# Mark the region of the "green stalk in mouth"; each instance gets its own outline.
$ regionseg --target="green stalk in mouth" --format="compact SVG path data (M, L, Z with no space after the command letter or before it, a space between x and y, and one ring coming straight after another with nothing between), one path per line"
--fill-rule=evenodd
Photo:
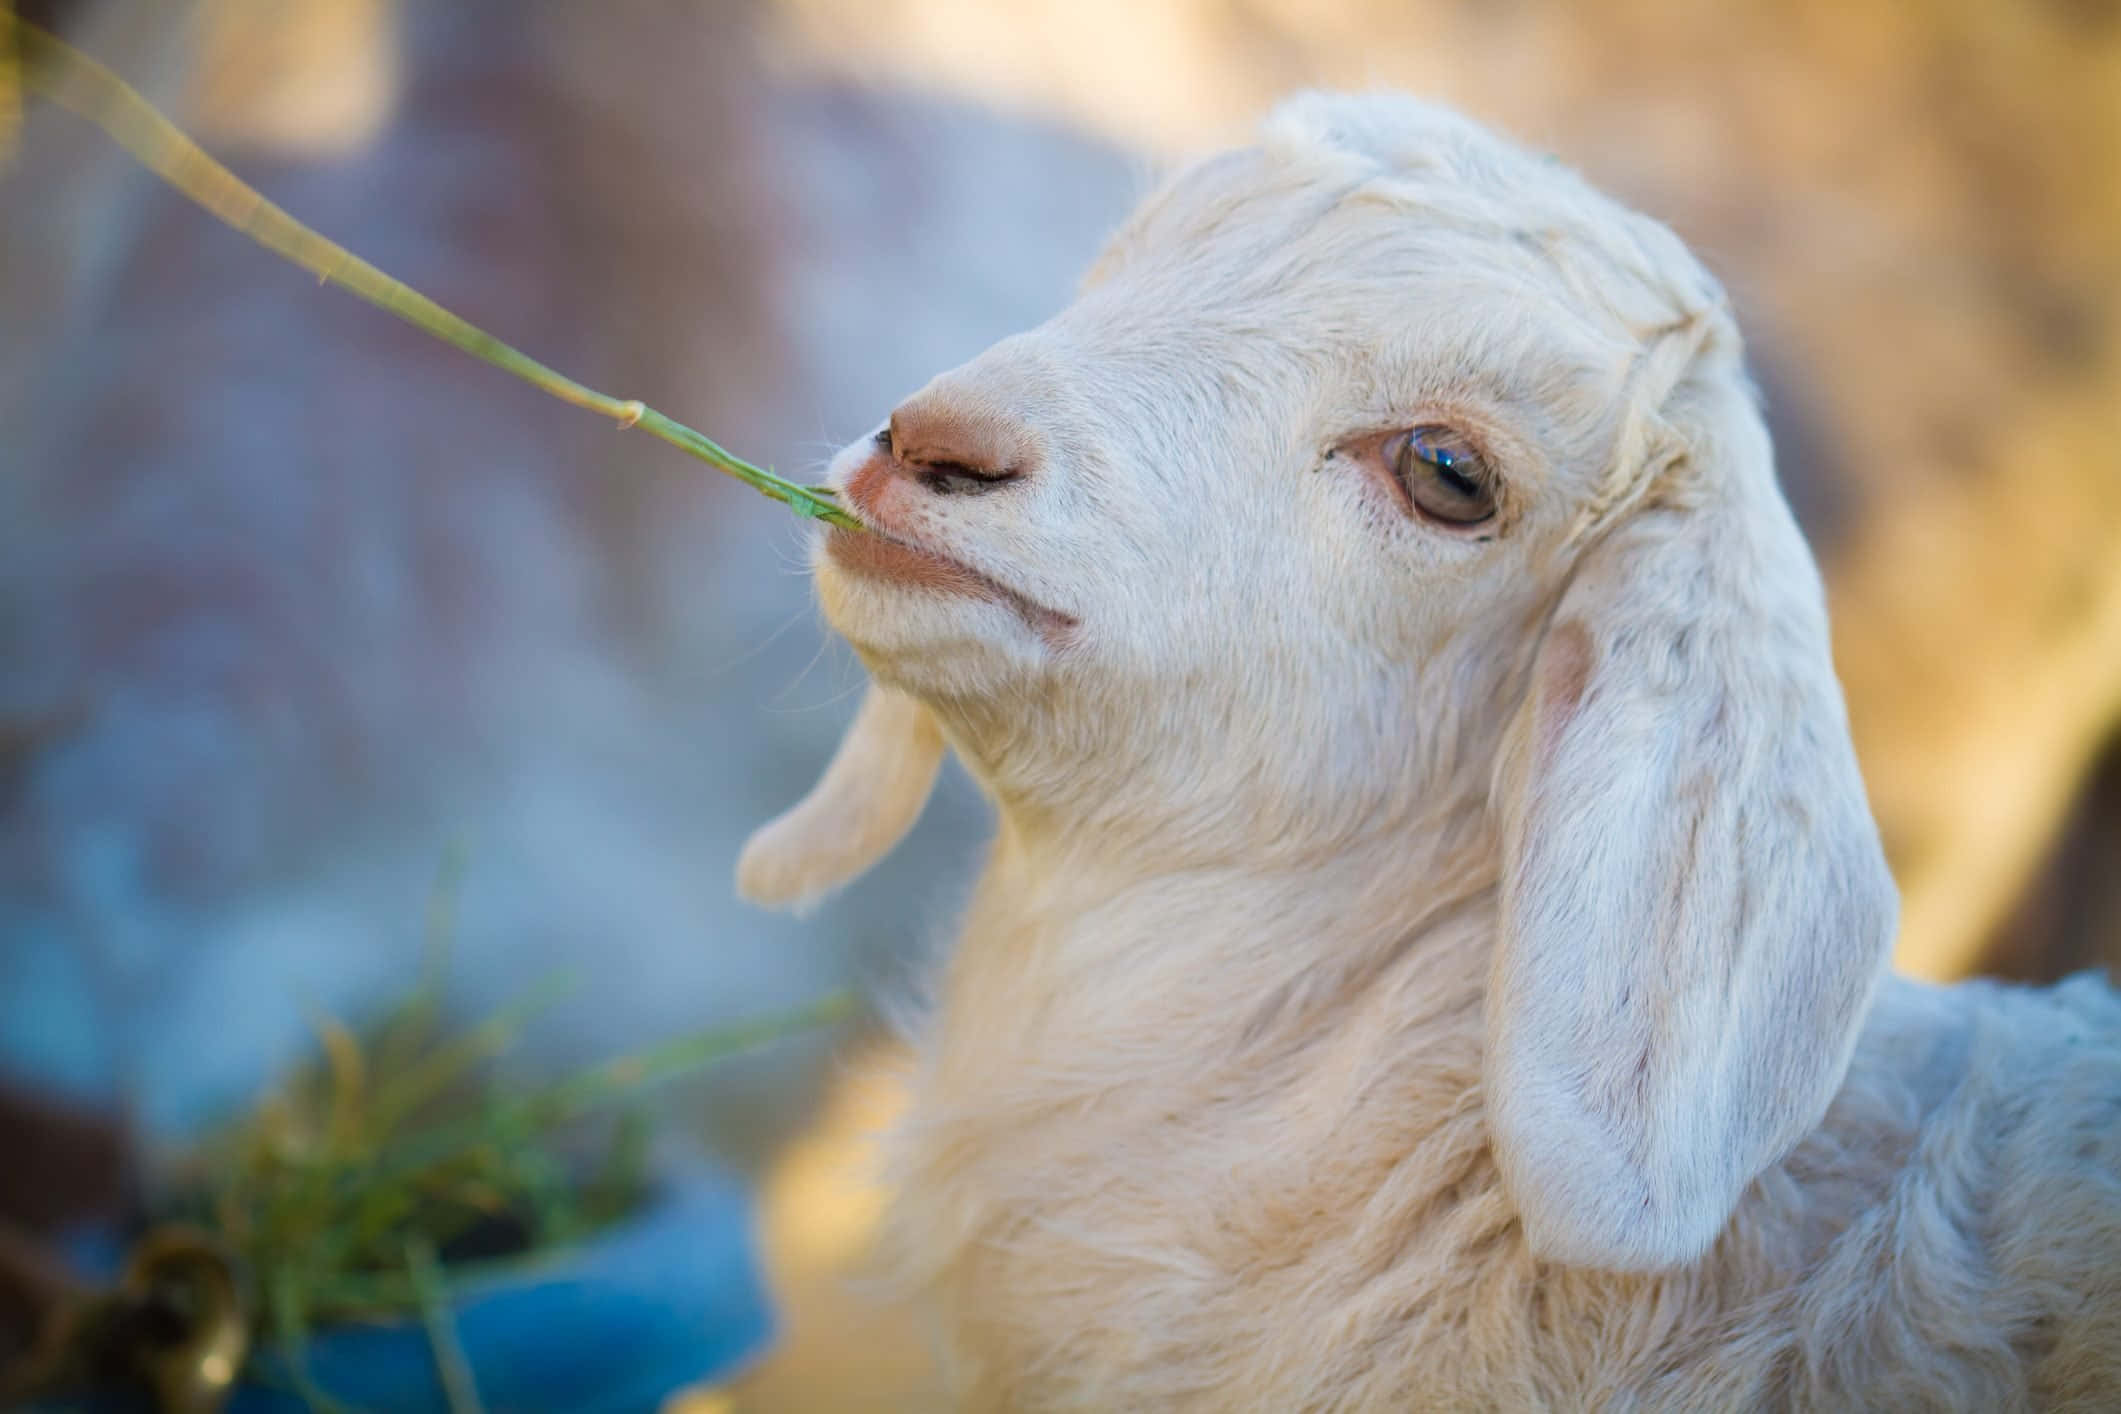
M9 153L14 124L6 119L13 95L11 78L100 127L149 170L227 224L317 276L568 403L611 417L622 428L638 427L812 519L859 533L867 528L837 504L832 488L797 484L739 458L703 434L634 399L618 399L579 384L480 329L294 219L221 165L115 74L42 29L15 18L9 5L0 4L0 160Z

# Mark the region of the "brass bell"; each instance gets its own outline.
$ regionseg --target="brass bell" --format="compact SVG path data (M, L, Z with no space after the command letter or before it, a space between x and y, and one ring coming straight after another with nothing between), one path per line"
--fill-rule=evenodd
M247 1303L236 1265L221 1247L196 1230L166 1226L153 1230L134 1247L118 1290L129 1316L130 1364L153 1390L162 1414L216 1414L226 1402L250 1348Z
M135 1243L118 1283L102 1290L79 1289L56 1301L45 1320L36 1350L21 1377L0 1391L0 1401L48 1397L122 1385L145 1386L161 1414L218 1414L228 1399L249 1350L248 1299L238 1264L204 1233L180 1226L161 1226Z

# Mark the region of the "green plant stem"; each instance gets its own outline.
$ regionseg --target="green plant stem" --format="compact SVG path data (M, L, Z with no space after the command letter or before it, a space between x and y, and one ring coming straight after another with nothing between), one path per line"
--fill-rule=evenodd
M451 1414L485 1414L472 1368L461 1343L448 1304L444 1277L432 1244L417 1237L406 1242L407 1266Z
M291 1270L282 1270L268 1283L271 1294L270 1319L277 1349L286 1368L285 1372L296 1392L314 1414L356 1414L352 1409L317 1385L308 1365L308 1324L301 1286Z
M787 1013L678 1038L638 1054L608 1061L530 1095L496 1105L467 1121L443 1126L405 1142L383 1162L358 1171L361 1185L390 1182L486 1144L505 1143L634 1092L643 1086L770 1043L798 1031L844 1019L853 1011L853 998L841 991Z
M566 993L567 983L557 979L537 987L496 1014L403 1065L379 1084L370 1107L366 1126L371 1132L394 1133L404 1119L481 1062L502 1055L516 1040L527 1020L556 1003Z
M0 8L0 21L17 47L8 60L19 64L27 86L97 126L156 175L227 224L317 276L568 403L613 418L621 428L638 427L810 518L859 532L867 527L834 503L832 488L800 485L740 459L709 438L634 399L619 399L586 387L514 349L297 221L221 165L115 74L48 33Z
M11 156L18 140L21 123L21 66L18 54L11 0L0 0L0 164L4 164Z

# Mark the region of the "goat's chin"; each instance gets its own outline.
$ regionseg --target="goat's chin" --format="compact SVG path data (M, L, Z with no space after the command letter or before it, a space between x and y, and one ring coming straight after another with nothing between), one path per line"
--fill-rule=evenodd
M919 698L981 699L1022 686L1048 670L1054 646L1013 604L988 598L936 593L848 571L823 558L815 570L817 592L827 623L849 641L875 678Z

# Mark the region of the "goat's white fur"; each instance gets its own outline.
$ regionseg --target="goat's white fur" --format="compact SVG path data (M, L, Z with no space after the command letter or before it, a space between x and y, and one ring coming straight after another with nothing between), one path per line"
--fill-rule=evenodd
M1724 298L1672 234L1454 115L1403 99L1305 97L1282 108L1256 148L1210 160L1166 185L1121 231L1070 309L929 385L910 406L1016 419L1038 470L994 495L940 498L901 485L879 515L1076 623L1061 639L1006 603L887 583L817 560L824 608L883 684L920 700L999 807L999 835L940 984L898 1146L891 1242L901 1271L931 1305L961 1402L976 1409L2117 1408L2121 1387L2121 1003L2092 978L2047 991L1880 983L1896 905L1848 740L1816 572L1780 495ZM828 862L773 870L810 893L897 836L933 769L927 711L894 711L920 766L907 768L870 708L799 833ZM1403 513L1342 449L1361 432L1439 420L1471 430L1503 477L1502 512L1490 537L1447 533Z
M930 712L915 699L872 684L824 776L802 801L753 834L738 860L737 883L740 896L756 904L802 911L875 864L901 839L917 819L938 775L946 746Z

